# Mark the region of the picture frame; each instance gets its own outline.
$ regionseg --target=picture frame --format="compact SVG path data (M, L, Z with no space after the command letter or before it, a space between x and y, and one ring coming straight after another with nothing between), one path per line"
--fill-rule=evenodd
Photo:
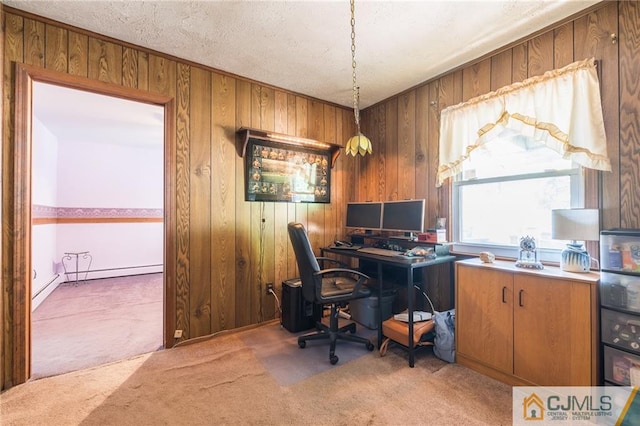
M291 202L302 203L330 203L331 195L331 177L332 155L331 151L312 148L262 139L254 139L248 138L245 148L245 201L252 201Z

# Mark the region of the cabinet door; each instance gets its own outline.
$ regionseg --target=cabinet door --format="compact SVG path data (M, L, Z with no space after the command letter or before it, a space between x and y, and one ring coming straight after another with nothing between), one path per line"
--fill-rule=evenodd
M470 267L463 265L457 265L456 316L457 321L456 332L456 350L460 353L479 361L498 370L511 374L513 365L513 274L489 268Z
M514 279L514 374L537 385L556 386L592 386L591 367L592 342L591 335L591 315L595 314L592 307L590 285L579 282L517 273Z

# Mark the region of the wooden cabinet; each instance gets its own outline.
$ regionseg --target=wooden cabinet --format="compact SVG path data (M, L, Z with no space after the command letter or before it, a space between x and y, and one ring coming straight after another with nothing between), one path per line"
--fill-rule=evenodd
M478 287L477 268L461 267L457 264L456 269L456 296L457 300L456 307L456 349L458 354L467 354L482 363L503 372L508 373L513 372L513 275L503 271L487 269L482 274L482 287Z
M547 266L542 270L517 269L512 262L498 261L492 264L482 264L477 258L456 262L456 339L457 361L461 364L513 385L588 386L597 384L597 313L596 296L598 277L596 273L579 274L562 272L557 268Z

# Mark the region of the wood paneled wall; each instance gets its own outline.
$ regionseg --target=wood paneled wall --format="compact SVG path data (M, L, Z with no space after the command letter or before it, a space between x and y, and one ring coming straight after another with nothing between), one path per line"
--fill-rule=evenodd
M640 68L640 30L639 3L635 1L626 2L604 2L580 17L560 24L462 67L370 107L362 112L362 128L373 144L374 154L358 162L358 172L363 178L358 180L357 195L358 200L383 200L409 198L426 198L427 226L434 226L436 217L451 217L450 184L435 188L438 159L439 117L441 109L576 61L592 57L598 60L603 109L612 173L589 172L587 178L590 207L600 205L603 209L603 227L640 227L640 163L638 158L640 93L635 76Z
M175 178L166 192L175 191L175 229L169 229L169 241L175 241L175 275L168 277L175 291L175 329L183 329L185 338L193 338L277 318L276 299L266 293L266 283L271 282L280 290L282 280L297 276L295 258L289 244L286 226L289 221L301 221L308 229L314 249L327 244L343 235L346 198L353 195L353 186L348 182L357 160L341 155L332 171L331 204L264 203L244 201L243 160L236 149L236 130L245 126L338 143L346 140L354 131L352 110L214 70L4 7L2 21L4 31L3 50L2 215L2 331L0 339L2 350L2 387L7 388L21 381L18 369L30 360L23 359L24 346L14 334L16 318L12 318L14 303L23 303L13 291L15 278L12 273L16 243L23 237L12 228L13 219L12 208L18 188L13 187L13 161L15 94L14 63L22 63L125 87L175 98Z

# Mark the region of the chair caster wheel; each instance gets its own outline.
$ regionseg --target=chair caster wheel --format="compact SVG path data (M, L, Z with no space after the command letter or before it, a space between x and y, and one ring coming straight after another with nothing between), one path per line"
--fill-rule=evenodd
M306 346L306 341L298 341L298 346L301 348L305 348Z
M367 343L366 347L368 351L373 351L374 349L374 344L370 342L368 343Z
M337 356L333 355L334 356L330 356L330 363L333 365L338 364L336 363L340 360L339 359Z

